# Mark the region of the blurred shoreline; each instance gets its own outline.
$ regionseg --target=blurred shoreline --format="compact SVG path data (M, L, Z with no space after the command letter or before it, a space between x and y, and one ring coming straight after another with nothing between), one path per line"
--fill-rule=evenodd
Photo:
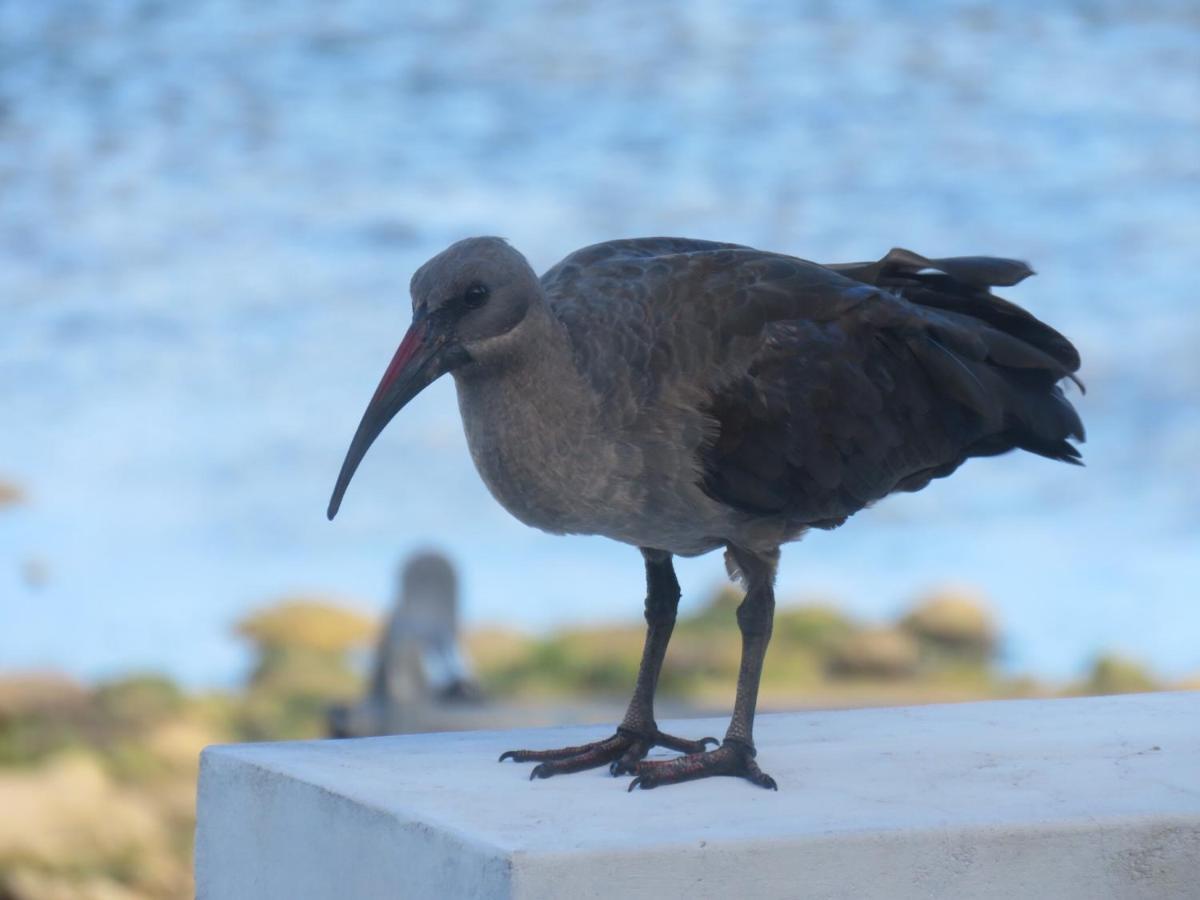
M361 698L371 680L362 651L373 643L381 647L378 623L357 610L308 595L285 599L242 618L235 631L253 647L254 665L239 690L188 692L163 675L134 674L89 685L52 672L0 672L0 897L100 900L162 900L190 895L194 788L199 749L214 742L317 738L328 734L333 709ZM1085 680L1064 684L1003 675L995 664L1002 629L979 594L961 587L932 592L892 622L858 622L832 605L780 605L759 702L763 711L1127 692L1200 686L1200 677L1171 684L1136 662L1107 655L1096 660ZM408 732L619 722L637 669L645 627L633 620L594 628L571 628L538 637L503 627L466 631L465 670L480 688L456 697L413 696L402 711ZM660 682L656 711L660 720L729 713L740 646L733 611L740 599L736 591L724 588L678 622Z

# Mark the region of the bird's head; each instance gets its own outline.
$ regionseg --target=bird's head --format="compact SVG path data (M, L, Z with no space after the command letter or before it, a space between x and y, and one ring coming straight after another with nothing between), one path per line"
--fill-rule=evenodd
M413 276L410 287L413 310L412 323L396 351L362 417L340 471L327 512L330 519L335 517L347 486L367 450L393 417L413 398L441 375L484 362L495 362L509 353L514 333L541 290L536 275L522 255L500 238L480 237L459 241L422 265Z

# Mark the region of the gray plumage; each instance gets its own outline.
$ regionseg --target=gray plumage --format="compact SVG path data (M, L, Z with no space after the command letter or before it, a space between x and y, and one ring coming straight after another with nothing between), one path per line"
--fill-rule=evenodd
M1078 356L1065 338L986 291L989 284L1013 284L1031 271L1021 263L991 259L928 260L897 250L880 263L833 268L737 246L674 238L607 242L572 254L541 277L524 321L454 375L472 457L494 496L520 520L553 533L597 533L631 544L692 556L730 543L766 550L800 536L807 527L829 527L894 490L915 490L972 457L1019 447L1073 462L1079 455L1066 439L1083 437L1083 426L1055 383L1078 368ZM418 282L444 266L462 267L466 258L518 255L497 239L474 239L454 246L423 269Z
M1059 386L1079 369L1079 355L1066 338L989 289L1016 284L1032 273L1022 262L985 257L930 259L896 249L878 261L827 266L733 244L673 238L615 240L576 251L538 278L521 255L499 238L472 238L455 244L422 266L412 278L413 322L356 433L330 504L331 518L363 453L393 415L431 380L452 372L472 459L495 498L519 520L549 532L603 535L641 548L647 563L650 639L625 732L643 737L620 751L622 771L636 771L643 786L723 771L773 786L752 764L750 730L762 654L770 631L773 579L780 546L812 528L830 528L891 492L918 490L972 458L1019 449L1076 464L1084 427ZM750 590L738 618L747 642L734 719L723 747L665 773L636 755L657 740L649 703L679 596L669 557L696 555L721 547ZM521 750L517 758L550 760L534 773L572 771L557 757Z

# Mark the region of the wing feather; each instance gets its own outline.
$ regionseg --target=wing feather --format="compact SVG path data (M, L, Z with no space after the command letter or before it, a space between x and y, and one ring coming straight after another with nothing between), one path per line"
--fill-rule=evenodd
M894 490L915 490L957 468L966 458L1018 448L1074 463L1080 454L1068 439L1083 440L1083 424L1057 384L1078 370L1079 354L1066 338L1019 307L989 293L991 286L1016 284L1033 272L1022 262L986 257L931 259L897 248L877 262L828 266L736 245L667 237L598 244L573 254L542 277L548 297L573 338L580 368L626 426L646 428L652 418L690 423L696 477L710 496L732 508L752 514L782 516L799 527L829 527Z

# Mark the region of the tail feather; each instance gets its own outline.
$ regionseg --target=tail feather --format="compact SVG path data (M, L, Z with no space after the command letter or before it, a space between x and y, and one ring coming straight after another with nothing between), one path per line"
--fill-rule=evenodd
M1058 361L1069 375L1077 371L1081 361L1077 350L1067 338L1020 307L990 293L989 288L1014 286L1035 272L1023 261L989 257L965 257L930 259L897 247L880 260L872 263L854 263L831 267L856 280L897 291L911 301L925 306L963 314L987 323L997 330L1040 350Z
M878 262L833 266L845 276L893 291L926 310L927 327L923 334L910 336L906 341L921 365L944 393L980 416L985 436L968 449L968 455L985 457L1016 448L1072 464L1082 464L1079 450L1069 441L1085 441L1085 430L1079 415L1063 393L1060 382L1068 378L1083 388L1075 374L1080 366L1079 353L1066 337L1018 306L990 293L991 286L1011 286L1034 273L1024 262L988 257L929 259L906 250L894 249Z

